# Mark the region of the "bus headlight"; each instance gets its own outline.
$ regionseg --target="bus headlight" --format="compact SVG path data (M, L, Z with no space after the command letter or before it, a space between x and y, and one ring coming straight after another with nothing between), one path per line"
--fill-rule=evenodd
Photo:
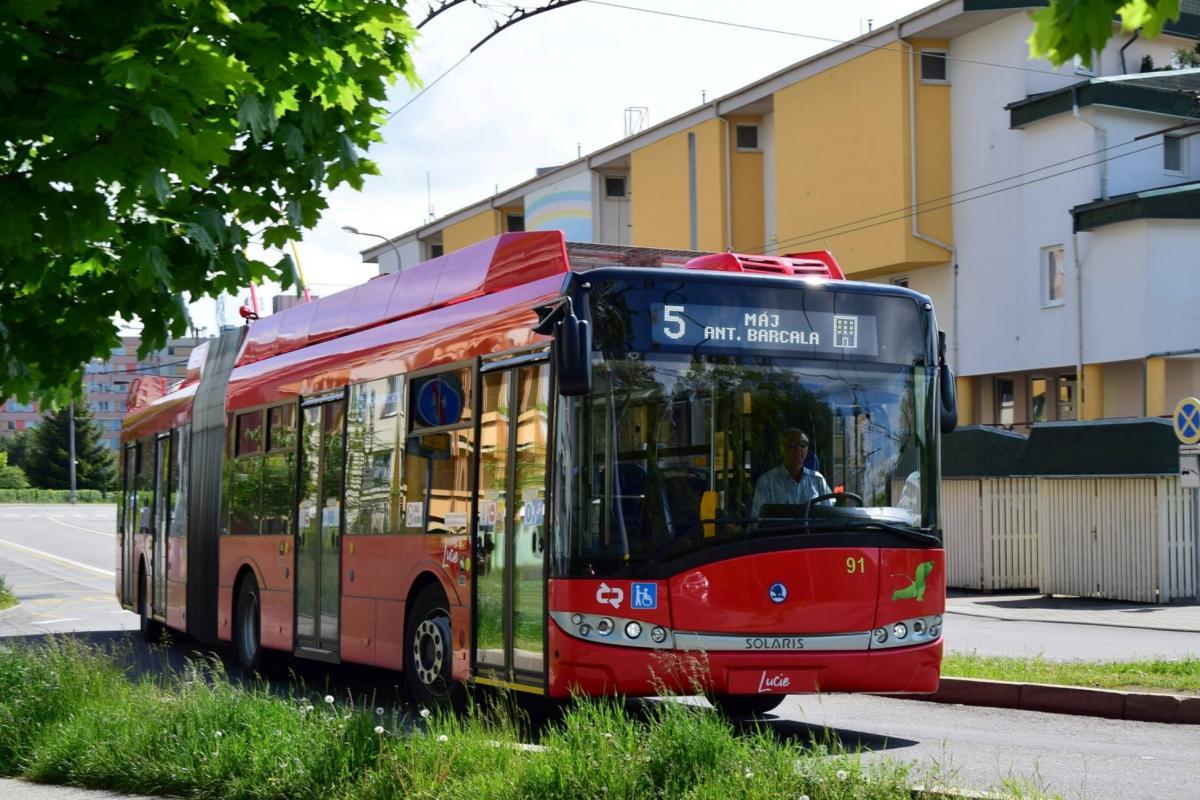
M882 644L886 642L888 637L888 631L884 628L881 627L874 630L873 635L875 640L878 644Z
M925 632L926 626L925 620L918 618L912 622L912 630L914 635L918 636Z
M625 627L625 635L631 639L636 639L642 634L642 627L637 621L630 621Z
M582 614L576 613L571 615L571 623L577 626L582 624L584 618Z
M601 635L606 636L613 632L614 626L613 619L605 617L600 619L597 623L596 628L597 632Z
M654 643L659 644L663 643L667 637L667 632L663 627L655 626L650 633L650 637Z
M578 631L581 636L589 636L592 630L591 625L585 623L579 626Z
M908 633L908 627L902 622L898 622L893 627L892 634L898 639L904 639Z

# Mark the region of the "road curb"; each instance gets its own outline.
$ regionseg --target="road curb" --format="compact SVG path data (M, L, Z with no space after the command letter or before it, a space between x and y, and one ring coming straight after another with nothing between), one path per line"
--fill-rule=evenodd
M883 696L946 703L1003 708L1171 724L1200 724L1200 696L1177 695L1088 688L1083 687L943 677L936 693L923 695L887 695Z
M948 615L957 615L1003 622L1019 622L1066 625L1074 625L1143 630L1161 632L1188 633L1193 634L1200 633L1200 629L1193 627L1165 627L1153 625L1116 622L1058 619L1046 619L1017 616L1003 616L973 611L966 611L955 608L947 608L944 613Z

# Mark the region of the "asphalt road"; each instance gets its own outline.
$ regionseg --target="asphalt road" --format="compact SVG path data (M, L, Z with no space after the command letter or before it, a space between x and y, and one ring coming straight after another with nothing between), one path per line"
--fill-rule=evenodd
M1069 798L1196 798L1200 779L1197 728L947 705L865 696L790 697L767 724L781 737L834 742L869 759L894 758L915 763L914 780L986 791L1009 785L1058 793ZM136 615L120 610L114 597L115 507L0 506L0 569L23 602L19 608L0 613L0 636L36 637L48 632L89 631L88 639L125 638L116 631L136 629ZM1200 652L1195 635L1037 622L1007 622L949 614L947 622L947 648L988 653L1039 653L1053 657L1113 657L1112 653ZM343 670L326 674L322 665L305 665L301 671L309 685L323 685L326 679L362 691L390 692L395 675L374 670ZM187 645L174 645L168 659L177 664L190 654ZM0 781L0 796L25 789ZM160 659L143 654L139 658L162 665Z
M80 504L76 505L0 505L0 573L21 602L20 606L0 614L0 636L97 630L133 630L139 625L136 615L122 610L116 600L114 567L116 555L115 505Z

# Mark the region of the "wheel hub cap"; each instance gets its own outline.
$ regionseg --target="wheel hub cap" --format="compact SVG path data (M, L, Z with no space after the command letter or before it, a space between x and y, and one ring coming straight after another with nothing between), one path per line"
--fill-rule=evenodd
M431 686L440 679L445 662L449 633L444 622L439 619L426 619L419 623L414 633L413 648L413 660L419 680L426 686Z

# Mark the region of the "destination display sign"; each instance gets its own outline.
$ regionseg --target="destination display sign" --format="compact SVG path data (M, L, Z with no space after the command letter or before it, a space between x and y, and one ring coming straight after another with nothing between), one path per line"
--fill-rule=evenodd
M771 308L749 308L682 303L680 304L651 304L651 339L654 344L703 352L707 350L753 350L788 351L800 353L849 354L873 357L878 355L877 323L874 316Z

